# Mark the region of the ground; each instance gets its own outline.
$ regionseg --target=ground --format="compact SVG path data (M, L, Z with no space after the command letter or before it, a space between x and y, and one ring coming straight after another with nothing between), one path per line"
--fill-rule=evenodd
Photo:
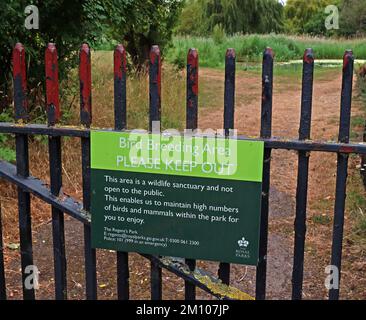
M271 299L291 299L291 282L293 247L293 232L297 167L297 152L274 150L272 158L270 204L270 229L269 240L267 297ZM312 153L310 159L309 201L305 255L304 291L303 296L307 299L323 299L328 296L324 286L325 268L330 262L333 208L335 185L336 155L322 153ZM314 96L312 130L312 138L318 140L336 140L339 120L341 77L340 67L317 71L314 84ZM278 70L275 74L273 117L273 137L296 138L299 122L301 85L300 70L290 73ZM52 299L54 295L52 238L49 206L32 197L34 259L40 270L40 288L37 292L37 298ZM18 246L16 199L15 188L2 181L0 186L4 220L4 229L7 287L9 298L21 298L20 263ZM260 125L261 78L258 71L237 70L235 124L241 135L258 136ZM345 235L341 295L343 299L366 299L366 274L366 249L354 241L353 234L354 222L348 209L345 219ZM199 128L221 128L223 121L223 92L224 74L222 70L200 68ZM83 263L83 231L80 223L67 216L65 226L68 267L68 294L71 299L83 298L85 289ZM165 127L172 125L181 126L184 122L184 75L176 71L177 76L163 76L163 110L173 111L177 117L163 121ZM81 187L80 166L80 145L73 139L64 139L63 170L64 192L81 199ZM111 126L113 111L110 96L113 89L109 70L98 78L93 78L94 112L95 126ZM115 253L98 249L98 294L101 299L116 299L116 278ZM149 262L136 254L130 254L130 269L131 299L149 299ZM31 144L31 174L48 180L47 145L34 140ZM254 296L255 280L254 267L232 265L231 284ZM184 297L184 282L168 272L163 271L163 299L176 299ZM145 110L147 98L142 98L138 111L129 113L129 122L133 125L143 122L135 116ZM359 163L359 158L351 157L349 169L355 183L360 184L356 167ZM198 266L217 274L218 263L198 261ZM361 114L362 106L356 90L353 105L353 117ZM146 83L129 89L129 95L134 97L137 89L146 90ZM176 85L176 92L164 88L169 81ZM198 289L198 298L210 297ZM353 141L359 141L361 137L355 136ZM172 70L163 70L170 74ZM129 109L133 109L132 101ZM363 213L365 208L359 208Z

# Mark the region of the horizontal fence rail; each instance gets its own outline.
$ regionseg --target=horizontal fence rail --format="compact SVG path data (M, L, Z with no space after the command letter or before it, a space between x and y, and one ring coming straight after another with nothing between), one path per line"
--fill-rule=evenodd
M17 185L22 279L24 299L35 299L35 291L24 286L27 266L33 264L30 199L30 193L51 206L54 265L55 299L67 299L67 265L65 246L64 213L84 224L84 260L86 293L86 299L97 299L97 283L96 250L91 247L90 184L90 132L92 118L91 50L87 44L82 45L79 52L80 121L82 127L60 126L61 110L59 99L58 60L56 45L51 43L45 49L46 101L47 125L28 123L28 110L25 59L25 48L18 42L13 51L13 58L15 123L0 122L0 133L14 134L16 142L16 165L0 160L0 177ZM366 155L366 143L353 143L349 141L353 72L353 53L347 50L344 56L340 116L339 136L338 141L312 141L310 133L313 95L314 53L310 48L304 51L300 122L298 139L280 139L272 136L273 74L274 52L268 47L263 54L260 138L253 138L238 135L235 140L264 141L264 157L260 235L259 261L256 271L256 299L266 299L266 292L271 154L273 149L298 151L298 162L295 219L294 257L292 273L292 299L301 299L304 269L304 253L306 237L307 200L310 152L329 152L337 154L337 169L331 262L340 269L342 261L342 248L347 172L349 154ZM150 281L151 298L155 300L162 299L162 267L185 281L185 299L196 300L196 287L220 299L250 299L251 297L230 285L230 264L219 263L218 275L212 275L197 267L195 260L153 256L141 254L151 262ZM82 203L62 193L62 169L61 144L63 136L80 138L81 144L83 194ZM127 72L126 49L121 45L117 45L114 51L114 128L105 130L127 132ZM198 129L199 58L197 50L192 48L187 54L186 113L186 129ZM149 57L149 131L155 130L153 122L161 120L161 95L162 57L158 46L152 46ZM229 132L234 128L236 55L234 49L228 49L225 58L224 108L223 119L223 135L217 138L231 139ZM29 174L28 138L34 135L48 136L50 172L50 186ZM129 252L116 252L117 277L117 299L130 299L129 266ZM0 300L6 299L6 283L2 236L2 222L0 209ZM329 299L339 299L339 289L329 290Z
M324 142L326 141L288 139L284 140L280 138L273 137L269 138L254 138L241 135L237 135L237 140L254 141L260 141L264 142L265 146L272 149L286 150L326 152L352 154L366 154L366 142L354 143L340 143L332 141ZM32 136L35 135L60 136L86 138L90 136L90 129L82 129L77 127L73 128L60 126L58 127L48 127L47 125L35 124L18 125L13 123L0 122L0 133L9 133L13 134L18 133L25 133ZM129 130L117 130L94 127L92 128L96 130L123 132L132 132ZM218 138L223 138L222 136L218 136ZM199 137L200 133L195 136Z

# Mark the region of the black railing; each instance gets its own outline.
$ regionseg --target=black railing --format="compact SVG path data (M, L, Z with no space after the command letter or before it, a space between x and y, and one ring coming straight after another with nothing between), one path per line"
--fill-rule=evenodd
M33 264L30 199L30 193L51 205L56 299L67 299L67 285L65 245L64 213L73 217L84 224L84 239L86 299L97 299L96 250L91 247L90 214L90 127L92 123L91 84L91 50L85 43L80 49L80 120L82 128L59 126L60 108L58 96L57 52L54 44L49 44L46 50L46 86L48 125L26 124L28 117L28 108L26 95L25 50L21 44L17 44L13 52L14 74L14 98L16 123L0 123L0 133L16 134L16 166L0 161L0 177L16 185L18 189L20 244L24 299L35 299L35 292L24 285L26 267ZM318 151L336 153L338 157L332 255L332 264L341 269L342 246L348 158L351 153L366 156L366 144L349 143L353 71L353 54L348 50L344 56L339 136L338 142L313 142L310 137L314 63L314 57L311 48L304 53L299 140L275 139L272 135L272 105L274 53L268 47L263 55L261 129L259 138L236 137L240 140L264 141L264 155L259 260L256 272L256 299L266 299L267 246L268 238L271 150L278 149L298 151L298 175L297 180L294 256L292 280L292 299L301 299L303 278L309 163L309 153ZM185 299L190 300L196 299L196 286L220 299L249 298L246 294L230 286L230 264L220 263L217 278L196 267L196 261L191 259L177 260L173 258L141 255L151 261L151 299L162 299L162 267L185 280ZM59 198L62 182L61 138L67 136L81 138L83 194L83 203L65 195ZM118 45L114 53L114 109L115 121L113 130L126 132L126 52L122 45ZM50 176L50 187L38 179L29 175L28 138L32 135L48 135ZM189 49L187 64L186 129L197 129L198 117L198 52L194 49ZM161 60L159 47L154 46L150 54L149 83L150 107L149 127L151 131L153 121L159 121L161 114ZM235 83L235 51L229 48L226 54L224 100L224 129L227 137L230 129L234 129ZM118 299L129 299L129 258L127 252L116 252ZM6 291L1 222L0 214L0 299L6 299ZM339 289L332 289L329 293L329 299L339 299Z

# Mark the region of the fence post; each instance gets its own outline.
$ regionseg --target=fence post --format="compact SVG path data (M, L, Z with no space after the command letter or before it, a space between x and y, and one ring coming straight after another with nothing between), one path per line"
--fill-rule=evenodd
M80 89L80 116L81 124L89 128L92 121L91 92L91 54L89 46L86 43L81 46L79 57L79 65L80 65L79 69Z
M297 179L296 202L296 214L294 226L295 230L294 255L292 279L292 299L300 300L302 296L303 270L306 227L306 213L307 203L308 181L309 158L310 156L309 152L305 151L298 151L298 170ZM301 102L301 113L299 133L299 140L303 140L310 139L312 104L313 84L314 62L314 55L312 49L307 49L304 54L303 61L302 93Z
M127 115L126 100L126 51L122 44L116 46L114 53L114 105L115 127L116 130L122 130L126 128L126 119Z
M338 287L329 289L329 300L339 300L339 289L341 274L342 246L343 238L344 217L346 193L347 173L349 155L340 153L337 156L337 173L336 184L335 203L334 214L333 235L332 250L331 265L337 267L339 276ZM345 52L343 63L343 72L342 85L340 118L339 135L338 139L340 143L348 143L349 141L352 94L354 61L353 52L350 50Z
M55 286L55 295L57 300L62 300L67 299L67 287L66 264L64 225L64 213L52 205L52 226L53 238L54 260ZM59 121L60 117L59 92L58 71L58 59L56 47L53 43L49 43L45 51L46 92L48 125L53 126ZM58 197L62 186L62 168L61 145L61 137L56 137L48 136L51 192L55 197Z
M259 260L256 275L256 299L260 300L264 300L266 296L266 281L267 259L268 231L269 194L270 182L270 172L271 148L265 148L264 151L262 193L260 230L259 253ZM271 138L272 116L272 105L273 83L273 68L274 54L271 48L267 48L264 53L263 58L262 81L262 96L261 119L261 130L260 134L261 138Z
M116 131L126 129L126 52L123 46L120 44L116 46L114 53L114 104L115 126ZM118 299L123 300L129 300L129 276L128 257L128 253L117 251L117 285Z
M192 48L188 50L187 59L187 75L186 86L187 84L186 93L186 128L193 130L197 129L198 123L198 67L199 69L198 62L198 53L196 49Z
M234 49L230 48L226 50L225 63L225 77L224 100L224 126L225 136L229 138L230 130L234 128L234 122L235 100L235 83L236 61L236 54ZM219 268L218 275L224 284L229 285L230 283L230 264L226 263L220 263Z
M234 129L234 123L235 101L235 84L236 62L236 54L234 49L230 48L226 51L225 68L225 78L224 101L224 123L225 135L228 136L230 129Z
M4 260L3 251L4 251L2 233L2 211L1 202L0 204L0 301L2 300L6 300L6 293L5 274Z
M60 119L59 91L58 72L58 59L57 50L55 44L49 43L47 46L45 54L45 62L46 84L46 97L47 111L48 125L51 126L55 125Z
M150 52L149 71L149 130L152 131L152 122L156 121L160 121L161 115L161 56L159 47L157 45L153 45Z
M363 184L366 190L366 155L361 155L361 164L360 173L362 178ZM363 138L363 142L366 142L366 122L365 120L364 127Z
M82 44L79 55L80 100L80 117L81 123L88 128L90 128L92 117L91 94L91 55L89 46L86 44ZM97 300L97 295L96 263L96 250L91 247L91 229L90 225L84 225L85 274L86 286L86 297L90 300ZM85 138L81 138L82 162L83 199L83 209L90 212L90 138Z
M17 43L13 51L13 75L14 97L15 115L15 119L17 122L22 121L28 121L28 110L27 89L26 76L25 49L21 43Z
M25 282L27 275L25 271L27 267L33 265L33 255L32 242L31 221L30 194L18 187L19 228L20 232L20 243L22 274L23 296L24 300L31 300L35 299L35 295L34 288L26 288ZM26 81L25 50L22 44L17 43L13 51L13 63L14 85L14 95L15 117L16 121L26 121L28 118L28 104L26 94L27 88ZM16 160L17 174L24 178L28 178L29 172L28 136L25 134L16 134Z
M198 58L198 53L196 49L192 48L188 50L187 59L187 63L186 94L186 129L194 130L197 129L198 123ZM196 300L196 286L185 280L185 300ZM196 266L196 261L193 259L184 259L187 265L191 271L194 271Z
M161 111L161 61L160 50L158 46L154 45L151 49L150 53L149 70L149 128L150 132L153 131L153 121L160 121ZM151 300L162 300L162 270L155 261L151 261Z

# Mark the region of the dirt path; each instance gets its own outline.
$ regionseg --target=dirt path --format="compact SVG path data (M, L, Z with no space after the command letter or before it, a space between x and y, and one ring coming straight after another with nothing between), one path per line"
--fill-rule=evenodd
M291 280L293 252L293 228L295 209L295 200L297 169L297 154L294 152L274 150L272 154L271 171L270 216L270 228L268 258L267 287L268 298L275 299L287 299L291 297ZM308 227L305 254L304 297L324 299L327 293L324 286L325 275L324 270L330 262L331 235L332 225L331 221L333 216L332 205L334 198L336 159L335 155L320 153L312 153L310 160ZM330 71L315 77L314 86L313 112L311 133L314 140L336 140L338 131L341 81L341 73L336 70ZM272 133L274 137L294 138L298 136L301 90L301 77L280 77L275 78L274 87L273 110L273 126ZM236 99L235 124L239 134L251 136L258 136L260 127L260 108L261 82L260 75L249 75L243 72L238 72L236 86ZM221 128L223 121L223 108L212 108L210 111L209 106L201 111L199 117L199 128ZM233 284L244 289L248 292L253 293L253 284L255 280L255 272L251 269L234 265ZM343 298L347 297L357 286L355 279L356 275L349 271L346 267L343 271ZM206 69L200 74L207 79L211 79L211 83L223 84L223 76L219 71ZM358 100L354 98L353 109L353 115L357 115L360 111L360 106ZM323 219L330 222L325 225L313 223L314 217L326 217ZM361 278L365 278L365 269L357 274ZM359 296L365 298L365 292ZM223 88L216 88L219 92Z
M291 281L293 246L293 230L297 166L297 154L294 152L274 150L272 158L270 204L270 229L269 240L267 297L271 299L289 299L291 295ZM308 227L305 254L304 297L312 299L326 297L324 268L329 264L330 255L336 160L335 156L322 153L313 153L311 157L310 169ZM337 136L340 98L341 76L339 71L330 70L316 76L314 87L314 97L312 131L312 139L335 140ZM276 76L274 88L273 123L273 136L289 138L296 138L299 123L300 103L300 76ZM261 81L260 74L238 71L236 83L236 104L235 125L241 135L258 136L260 125L260 111ZM221 70L201 69L199 128L221 128L223 120L223 92L224 74ZM82 225L70 218L66 218L65 227L68 268L68 293L70 299L83 299L85 289L83 263L83 232ZM43 219L33 228L34 256L35 262L41 271L40 280L41 287L37 292L37 298L52 299L54 295L51 223ZM345 241L342 298L366 298L365 289L365 253L353 252ZM104 250L98 250L98 294L101 299L116 299L116 276L115 253ZM135 254L129 254L130 268L131 299L149 299L150 281L149 275L150 269L148 261ZM20 260L18 251L6 249L6 264L9 298L21 298L20 275ZM232 265L231 284L254 296L255 285L255 269L251 267ZM170 273L163 271L163 291L165 299L182 299L184 295L184 282ZM199 261L198 266L217 274L218 264ZM32 203L32 210L44 212L50 207L35 199ZM64 163L71 165L77 163L79 155L70 154ZM47 176L47 163L41 164L37 176ZM80 185L75 184L74 191L70 192L75 198L81 198ZM353 105L354 114L358 113L360 107L356 99ZM198 289L198 298L210 298L205 294ZM11 187L8 189L9 203L6 208L10 208ZM8 220L7 224L17 224L16 219ZM346 240L348 225L346 216ZM12 238L6 242L17 241Z

